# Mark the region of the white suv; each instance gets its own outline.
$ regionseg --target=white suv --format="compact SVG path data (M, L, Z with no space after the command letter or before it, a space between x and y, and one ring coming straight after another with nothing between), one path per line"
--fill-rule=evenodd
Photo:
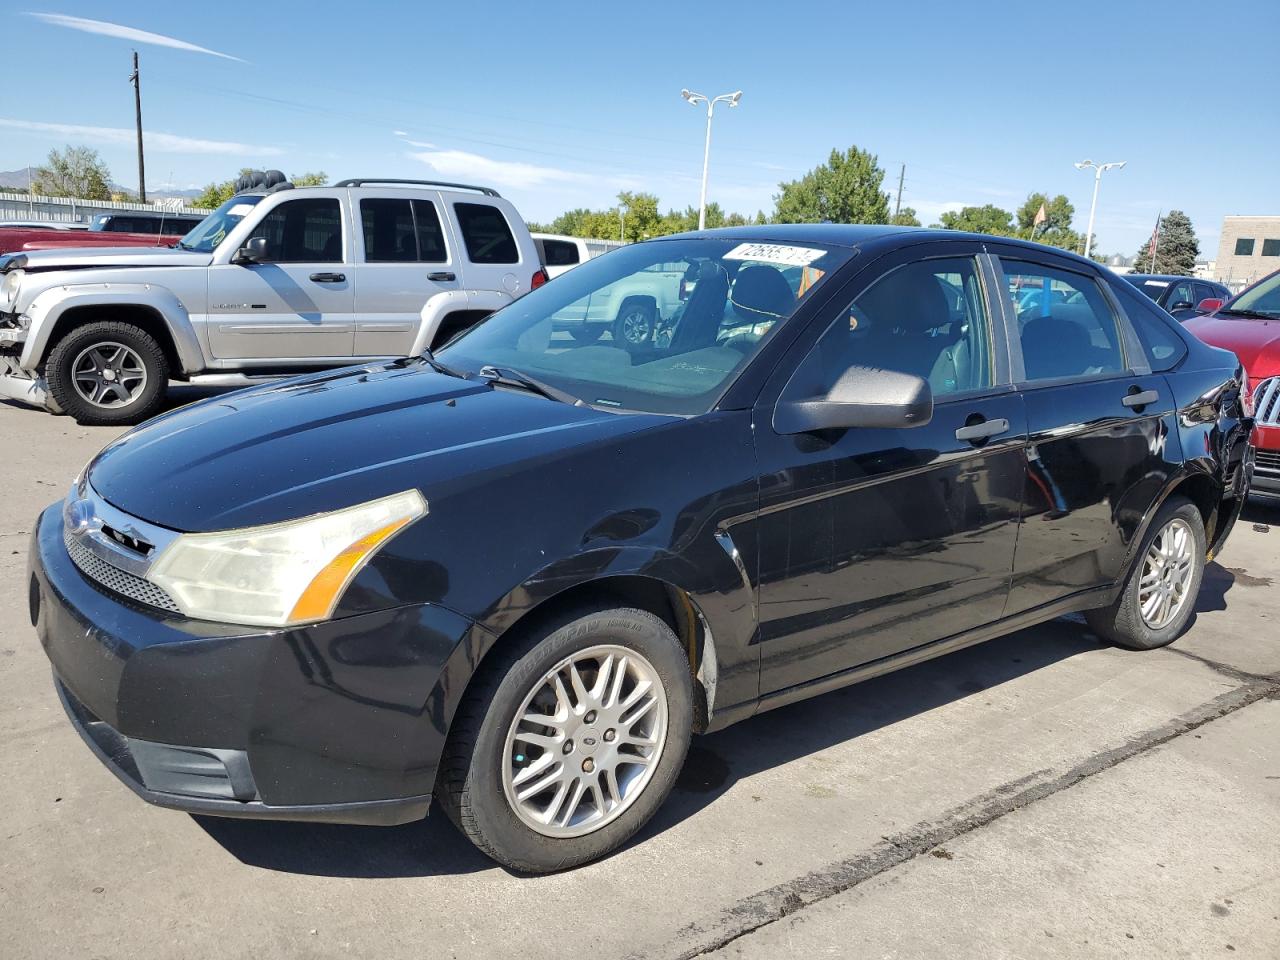
M25 400L91 424L132 424L160 410L169 379L210 383L352 364L368 359L417 354L440 345L546 280L534 242L517 210L490 188L429 181L354 179L323 187L261 186L237 194L202 221L174 248L60 249L0 257L0 396Z

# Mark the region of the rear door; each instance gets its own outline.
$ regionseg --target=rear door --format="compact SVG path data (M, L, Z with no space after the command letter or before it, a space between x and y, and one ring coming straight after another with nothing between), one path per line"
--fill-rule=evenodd
M440 292L459 289L457 253L443 228L439 193L425 195L372 197L362 196L353 199L353 208L359 228L357 232L354 352L356 356L404 356L410 351L421 320L421 311L429 298Z
M452 207L459 238L465 287L469 289L503 292L513 297L529 292L532 275L541 268L540 263L526 261L516 240L513 229L502 208L481 196L444 194L444 202ZM537 248L531 248L535 257Z
M1001 617L1011 574L1024 479L1025 416L1022 396L1010 386L1000 316L989 305L994 276L977 243L945 242L893 254L865 269L833 303L838 305L817 342L797 343L804 359L791 371L784 362L775 378L788 377L781 398L819 396L852 364L906 371L929 379L935 397L934 415L929 425L908 429L856 429L784 436L774 431L772 415L779 394L767 386L757 409L755 426L761 479L759 543L762 694L780 690L957 634Z
M309 189L272 207L252 230L247 239L262 237L267 240L267 261L252 264L216 263L209 268L209 306L208 323L211 352L219 359L299 359L351 357L353 346L354 287L350 255L353 239L344 225L345 190L317 194Z
M1028 474L1007 614L1018 613L1115 582L1121 576L1128 547L1143 516L1159 496L1179 457L1177 433L1170 429L1174 402L1163 376L1154 374L1112 291L1088 265L1032 250L992 245L998 256L1014 380L1025 402L1028 421ZM1041 294L1032 298L1020 293L1030 289Z

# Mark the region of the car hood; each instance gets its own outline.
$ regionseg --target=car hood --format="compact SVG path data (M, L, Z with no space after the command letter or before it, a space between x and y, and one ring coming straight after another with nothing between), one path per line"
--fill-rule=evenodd
M550 460L567 449L591 443L611 444L621 436L670 421L664 416L607 412L548 400L536 395L439 374L417 357L312 375L212 398L148 422L105 448L89 465L88 481L111 505L147 521L181 531L208 531L272 523L336 509L417 487L431 503L433 486L481 482L485 476L508 474L516 464L534 459Z
M98 267L120 268L125 267L205 266L211 263L212 255L160 246L150 247L129 246L113 247L69 247L24 251L16 255L25 258L24 269L29 272Z
M1280 321L1218 315L1195 317L1185 323L1185 327L1205 343L1232 351L1244 366L1251 380L1255 381L1280 374Z

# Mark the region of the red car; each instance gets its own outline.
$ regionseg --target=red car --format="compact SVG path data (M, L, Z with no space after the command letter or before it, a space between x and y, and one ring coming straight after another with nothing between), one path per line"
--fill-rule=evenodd
M1212 345L1233 351L1246 369L1251 386L1256 425L1251 438L1255 451L1255 468L1251 492L1271 497L1280 497L1280 270L1257 282L1220 306L1205 300L1200 306L1217 306L1213 313L1188 320L1184 325L1199 338Z

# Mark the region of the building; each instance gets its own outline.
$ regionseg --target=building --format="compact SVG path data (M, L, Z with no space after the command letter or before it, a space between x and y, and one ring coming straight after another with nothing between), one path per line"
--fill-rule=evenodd
M1280 216L1226 216L1223 221L1213 278L1236 291L1268 274L1280 268Z
M1134 271L1133 258L1127 257L1121 254L1116 254L1106 259L1106 266L1117 274L1126 274Z

